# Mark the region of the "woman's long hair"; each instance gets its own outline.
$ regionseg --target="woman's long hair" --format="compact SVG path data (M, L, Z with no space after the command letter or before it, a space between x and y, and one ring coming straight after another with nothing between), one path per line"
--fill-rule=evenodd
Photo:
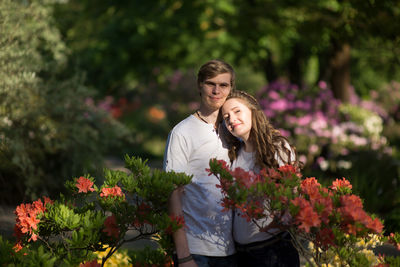
M231 99L238 99L243 103L251 110L252 126L249 137L249 141L252 143L255 150L255 156L256 164L260 169L267 168L279 168L279 161L285 164L293 164L296 166L300 166L296 154L296 150L294 146L289 146L289 142L287 138L281 135L280 131L274 128L266 117L257 100L249 94L243 91L234 90L230 94L226 100ZM221 126L221 133L229 148L229 157L232 163L237 158L238 152L244 143L240 140L232 135L225 126ZM222 120L221 108L219 114L219 120Z

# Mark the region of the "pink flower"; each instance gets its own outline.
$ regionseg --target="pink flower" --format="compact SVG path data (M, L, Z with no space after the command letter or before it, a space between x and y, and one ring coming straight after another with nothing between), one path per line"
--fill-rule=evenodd
M322 89L327 89L327 83L324 81L319 81L318 86Z

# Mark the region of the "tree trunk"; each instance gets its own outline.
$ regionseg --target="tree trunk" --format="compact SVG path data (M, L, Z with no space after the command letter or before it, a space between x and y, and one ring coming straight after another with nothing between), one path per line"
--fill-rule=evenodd
M296 42L292 48L292 54L290 59L289 62L288 70L289 74L289 78L290 82L297 85L301 88L303 84L302 75L303 74L302 70L303 56L303 52L300 44Z
M268 51L268 55L269 54L268 58L263 62L262 63L262 68L264 71L265 76L268 81L268 82L272 82L278 79L278 75L273 61L272 58L272 53L269 49Z
M334 52L330 62L331 68L331 85L333 93L335 97L343 102L349 102L351 97L350 90L350 69L351 49L350 45L346 43L339 43L334 45Z

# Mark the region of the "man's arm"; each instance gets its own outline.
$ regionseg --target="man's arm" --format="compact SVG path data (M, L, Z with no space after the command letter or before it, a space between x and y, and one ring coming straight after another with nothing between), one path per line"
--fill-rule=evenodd
M190 256L191 254L189 248L185 230L183 226L182 228L173 233L173 237L175 245L177 255L178 259L182 259ZM179 188L174 190L170 197L169 206L169 214L176 216L183 216L182 206L181 201L181 196L183 192L183 188ZM179 266L198 266L193 260L187 262L179 264Z
M186 143L181 136L171 133L168 138L165 152L164 157L164 165L163 167L166 172L172 170L178 172L184 171L188 161ZM191 255L184 226L173 233L173 238L177 255L178 260L186 258ZM171 195L169 201L169 214L176 216L183 216L183 212L181 198L184 189L181 187L174 190ZM194 260L191 260L186 262L179 264L179 266L186 267L198 267Z

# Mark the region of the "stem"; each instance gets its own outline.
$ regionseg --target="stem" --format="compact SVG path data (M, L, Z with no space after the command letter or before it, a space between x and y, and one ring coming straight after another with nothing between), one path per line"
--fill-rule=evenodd
M37 238L44 243L51 252L53 255L54 253L53 248L51 246L47 240L46 240L40 236L38 234Z

